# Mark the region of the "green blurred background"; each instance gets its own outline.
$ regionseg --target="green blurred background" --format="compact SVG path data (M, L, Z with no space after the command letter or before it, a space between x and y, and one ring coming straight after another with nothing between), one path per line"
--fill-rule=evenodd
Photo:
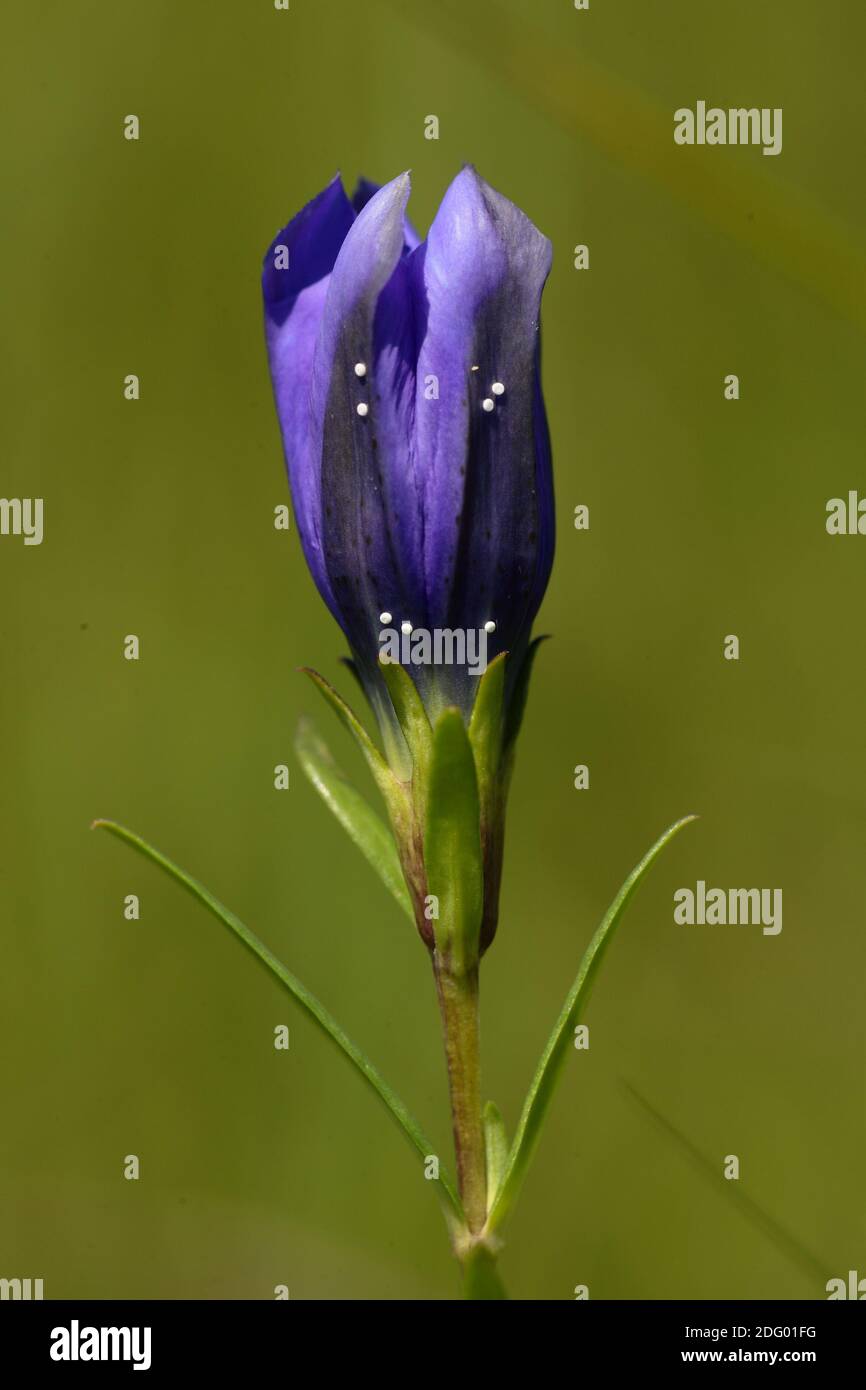
M228 902L328 1004L448 1151L447 1101L432 983L422 945L304 779L291 750L297 717L311 710L343 765L365 778L353 749L295 668L311 663L348 690L340 637L307 577L296 537L272 530L273 507L288 496L262 344L259 261L274 231L341 168L347 181L413 170L413 218L425 229L450 178L469 159L553 239L556 259L545 299L545 383L558 473L559 551L540 626L555 635L539 661L513 788L501 927L482 974L485 1087L514 1126L528 1078L590 934L625 873L668 821L701 812L649 879L606 963L590 1009L591 1050L573 1054L502 1258L513 1297L566 1299L584 1282L593 1298L823 1298L825 1279L866 1267L863 1209L864 934L863 539L826 536L825 501L866 483L863 459L865 12L854 0L592 5L349 0L238 0L48 3L12 6L4 24L3 495L45 497L45 543L0 539L3 919L0 1277L44 1277L46 1297L270 1298L280 1282L297 1298L444 1298L459 1287L434 1196L384 1112L287 997L194 902L123 846L87 829L93 816L116 817L152 839ZM674 147L673 110L697 102L784 108L784 152ZM694 882L784 889L784 931L674 925L671 894ZM741 1189L815 1257L814 1269L743 1215L720 1170L726 1153L741 1158ZM629 1095L632 1084L711 1164L711 1177ZM724 634L739 634L740 663L722 660ZM123 400L125 374L141 375L141 401ZM722 399L726 373L740 374L740 402ZM125 634L140 635L141 661L122 659ZM290 791L272 789L278 762L292 765ZM127 893L141 895L141 921L123 920ZM276 1024L291 1026L290 1052L273 1051ZM576 504L590 505L590 532L572 529ZM590 791L572 789L577 762L590 765ZM126 1154L140 1155L141 1181L123 1180ZM573 269L575 244L590 245L590 271ZM121 135L127 113L141 117L138 144ZM426 115L439 115L440 140L423 139Z

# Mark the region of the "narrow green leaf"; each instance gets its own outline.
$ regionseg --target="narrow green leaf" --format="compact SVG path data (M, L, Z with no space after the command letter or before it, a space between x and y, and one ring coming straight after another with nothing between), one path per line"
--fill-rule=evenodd
M487 1200L488 1211L492 1209L504 1173L508 1155L508 1143L504 1121L496 1105L489 1100L484 1107L483 1118L485 1141Z
M425 823L424 861L427 869L428 891L439 899L439 919L432 922L437 948L452 971L460 975L476 963L483 901L483 886L478 789L473 754L461 713L456 707L443 710L434 730Z
M479 1245L469 1252L464 1262L464 1300L492 1301L507 1300L508 1296L498 1272L495 1255L483 1245Z
M349 1037L328 1011L237 916L224 906L200 883L132 831L112 821L100 819L93 822L93 827L105 829L153 862L189 892L233 933L281 983L329 1038L355 1066L362 1077L377 1095L423 1160L437 1151L418 1123L372 1063ZM462 1222L462 1208L452 1181L440 1164L439 1191L445 1207L450 1207L449 1224L453 1230L453 1219Z
M507 652L501 652L490 664L480 678L469 724L469 736L475 758L479 785L481 789L493 787L498 774L503 744L503 716L505 679Z
M655 843L626 879L590 942L581 962L578 973L543 1052L529 1088L518 1127L511 1147L504 1177L488 1223L489 1231L499 1227L513 1206L530 1162L576 1026L586 1003L604 954L630 900L656 858L684 826L698 818L691 814L670 826Z
M309 677L355 740L364 756L377 783L386 798L392 795L394 779L387 763L350 707L328 681L312 668L302 667L301 671Z
M413 923L414 915L393 837L388 827L343 774L309 719L303 717L299 723L295 741L296 752L306 775L319 794Z

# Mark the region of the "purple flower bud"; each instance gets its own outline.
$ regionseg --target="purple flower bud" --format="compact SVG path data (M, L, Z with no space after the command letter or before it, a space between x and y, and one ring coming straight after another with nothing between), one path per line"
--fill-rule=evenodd
M539 307L551 257L550 244L521 211L467 167L451 182L424 243L405 219L410 179L406 173L380 189L362 180L350 202L337 177L278 234L265 257L263 279L268 353L298 529L312 577L349 641L359 675L379 714L390 710L378 663L381 614L390 614L394 628L477 631L487 628L487 660L508 649L518 670L548 580L553 556L554 520L550 446L539 375ZM460 664L409 668L428 707L456 704L469 715L478 681Z

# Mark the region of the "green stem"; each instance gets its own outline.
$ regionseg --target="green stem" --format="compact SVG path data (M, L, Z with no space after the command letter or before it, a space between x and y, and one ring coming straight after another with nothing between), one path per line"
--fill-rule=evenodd
M465 1300L482 1301L495 1301L506 1300L508 1296L500 1278L496 1264L496 1254L482 1243L471 1249L465 1258L463 1268L464 1278L463 1291Z
M487 1213L485 1148L481 1110L478 971L477 966L465 974L454 974L448 969L438 951L434 951L433 964L444 1036L459 1187L467 1224L471 1235L480 1232L485 1222Z

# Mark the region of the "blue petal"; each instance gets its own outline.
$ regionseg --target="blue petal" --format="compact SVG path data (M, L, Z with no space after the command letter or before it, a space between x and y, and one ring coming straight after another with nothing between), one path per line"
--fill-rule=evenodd
M320 459L311 447L313 435L310 398L313 358L325 302L328 279L355 216L338 176L276 236L264 259L262 281L265 310L266 340L272 381L298 530L305 556L315 582L332 611L336 611L323 563L320 535ZM287 251L289 263L286 269L277 268Z
M377 684L379 613L421 598L413 592L413 572L420 573L419 506L409 458L410 421L414 395L414 335L408 262L403 264L403 215L409 192L409 176L404 174L374 195L362 210L344 243L330 279L313 370L313 421L320 429L314 440L322 468L322 534L326 572L343 627L351 643L366 683ZM354 369L363 362L367 373L359 378ZM367 416L358 415L357 405L367 406Z
M488 654L514 648L525 639L549 578L553 543L553 500L549 440L539 381L539 318L541 293L550 267L551 245L518 208L466 167L447 191L429 233L424 264L427 325L417 367L416 454L423 461L424 571L432 626L478 628L490 619L497 624ZM439 381L439 401L422 400L423 381L432 373ZM504 384L504 395L493 395L493 382ZM484 398L495 402L491 412L481 408Z
M380 185L362 176L358 180L351 201L355 212L359 213L380 189ZM415 249L421 242L420 236L408 217L404 216L404 252L408 253Z
M341 246L355 218L355 214L338 175L275 236L263 260L262 287L268 319L280 325L289 316L300 293L329 274L333 268ZM279 248L287 250L289 263L287 268L277 268Z

